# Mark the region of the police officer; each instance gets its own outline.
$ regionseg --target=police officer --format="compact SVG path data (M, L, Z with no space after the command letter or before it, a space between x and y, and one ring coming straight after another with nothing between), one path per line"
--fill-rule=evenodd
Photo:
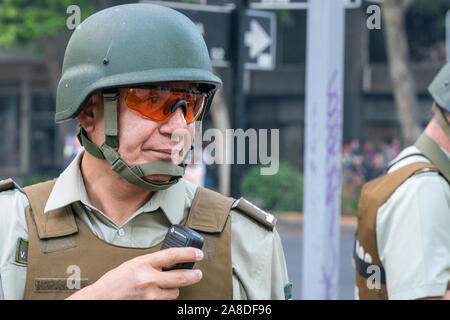
M450 182L450 64L446 64L440 71L429 86L429 90L434 100L433 109L434 115L415 145L407 147L390 163L387 174L364 185L358 209L358 229L354 255L356 274L357 296L361 299L408 299L437 298L450 299Z
M0 297L7 299L258 299L285 299L290 289L281 241L275 227L275 218L242 198L237 200L191 184L182 178L189 155L189 151L194 134L194 121L199 120L208 112L215 92L221 85L221 80L213 74L207 49L201 34L190 20L175 10L150 4L128 4L103 10L86 19L72 35L65 53L62 76L58 87L55 120L59 122L76 117L80 124L79 139L84 148L57 179L21 189L10 178L0 184ZM191 248L174 248L159 250L166 232L173 224L182 224L199 232L205 239L203 250ZM194 270L161 271L163 267L195 261ZM178 141L173 138L181 130Z

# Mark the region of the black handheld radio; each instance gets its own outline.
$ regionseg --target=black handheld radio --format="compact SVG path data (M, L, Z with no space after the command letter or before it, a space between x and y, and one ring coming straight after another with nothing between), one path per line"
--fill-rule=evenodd
M162 245L161 250L173 247L194 247L200 249L202 249L204 241L203 237L195 231L187 227L180 225L174 225L169 228ZM184 263L179 263L172 266L162 268L163 271L166 271L178 269L192 269L195 262L186 262Z

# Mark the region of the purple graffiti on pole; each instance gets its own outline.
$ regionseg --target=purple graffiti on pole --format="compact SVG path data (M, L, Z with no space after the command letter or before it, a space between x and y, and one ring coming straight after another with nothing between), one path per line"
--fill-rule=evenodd
M334 70L328 83L327 90L327 135L326 144L327 174L326 197L326 210L330 212L329 227L329 242L331 247L332 263L329 270L323 269L323 274L325 285L325 298L328 300L332 298L332 280L336 270L336 266L338 262L337 251L333 238L336 228L336 224L338 217L338 209L336 198L340 196L341 174L340 160L341 152L342 113L341 110L341 97L339 91L340 87L338 70Z

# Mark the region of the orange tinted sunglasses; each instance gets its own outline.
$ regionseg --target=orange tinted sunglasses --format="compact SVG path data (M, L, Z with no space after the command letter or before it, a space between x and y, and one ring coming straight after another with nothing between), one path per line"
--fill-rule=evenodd
M186 123L191 123L198 119L204 108L207 94L202 92L162 87L150 86L141 87L129 88L127 92L126 101L127 106L132 110L138 113L141 117L155 121L165 121L179 107L181 107L185 117Z

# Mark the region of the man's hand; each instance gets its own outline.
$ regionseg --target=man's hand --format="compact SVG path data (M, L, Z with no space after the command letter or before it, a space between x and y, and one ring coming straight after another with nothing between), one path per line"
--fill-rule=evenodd
M111 270L105 274L97 281L91 285L84 288L71 295L68 299L136 299L167 300L176 299L179 294L179 288L195 284L201 280L202 274L200 270L174 270L162 272L162 267L166 267L171 266L177 263L199 261L203 259L203 254L201 250L191 247L186 248L171 248L163 250L150 254L140 256L125 262L116 268Z

